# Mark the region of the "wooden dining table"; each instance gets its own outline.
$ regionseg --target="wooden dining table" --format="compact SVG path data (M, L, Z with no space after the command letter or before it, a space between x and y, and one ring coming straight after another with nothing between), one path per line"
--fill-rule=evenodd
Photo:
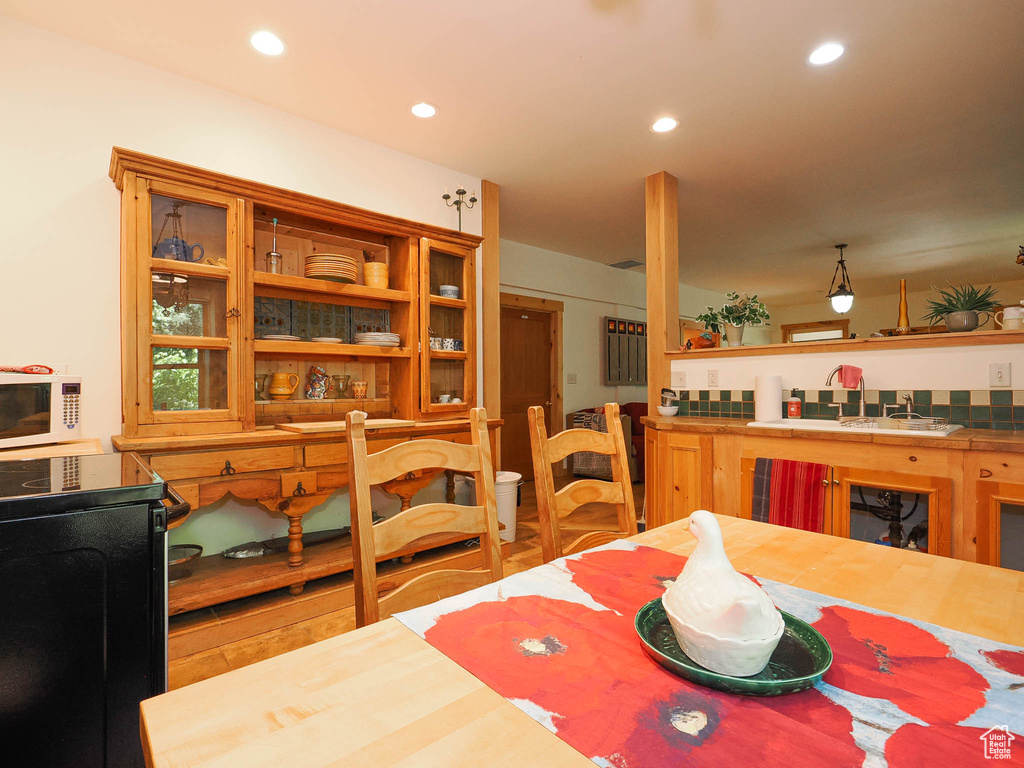
M488 766L588 766L591 761L396 620L390 619L147 700L141 704L141 734L149 768L208 768L228 766L310 768L398 765L454 768ZM1005 643L1024 646L1024 573L1020 572L717 515L732 564L742 572ZM639 534L634 540L648 546L687 556L696 545L683 520Z

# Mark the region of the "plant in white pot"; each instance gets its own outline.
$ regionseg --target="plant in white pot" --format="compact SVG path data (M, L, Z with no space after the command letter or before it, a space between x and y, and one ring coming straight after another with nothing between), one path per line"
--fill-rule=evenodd
M759 301L756 295L749 297L745 294L731 292L726 294L730 302L724 305L720 311L709 307L695 318L699 322L703 322L706 327L716 333L724 331L730 346L741 346L743 337L743 331L746 326L762 326L771 319L763 303Z
M973 331L981 324L988 322L991 312L999 306L995 290L991 285L984 289L979 289L969 283L958 286L949 285L949 291L931 286L939 295L939 299L930 299L927 304L927 312L924 317L932 325L944 320L947 330L951 332L960 332ZM990 315L983 321L979 321L979 313Z

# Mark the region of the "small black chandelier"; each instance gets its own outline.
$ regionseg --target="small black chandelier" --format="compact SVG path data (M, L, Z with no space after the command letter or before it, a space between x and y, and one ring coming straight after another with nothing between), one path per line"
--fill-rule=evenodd
M847 272L843 251L848 245L844 243L833 246L840 251L840 254L827 297L834 311L840 314L844 314L850 310L853 303L854 295L851 282ZM836 285L836 277L840 278L838 289Z
M458 211L458 225L459 231L462 231L462 208L464 205L468 209L472 209L477 200L475 196L475 191L471 194L468 201L464 199L467 192L460 182L455 194L459 197L457 200L452 201L452 196L447 187L442 197L448 207L456 207Z

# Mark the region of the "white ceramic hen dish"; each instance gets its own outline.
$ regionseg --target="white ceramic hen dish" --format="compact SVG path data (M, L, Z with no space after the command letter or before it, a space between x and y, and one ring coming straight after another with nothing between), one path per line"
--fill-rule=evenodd
M679 576L662 597L662 602L676 638L683 652L695 662L717 673L741 677L755 675L763 670L782 637L785 623L767 593L747 577L735 571L725 552L720 528L712 513L699 509L690 516L690 531L699 541Z

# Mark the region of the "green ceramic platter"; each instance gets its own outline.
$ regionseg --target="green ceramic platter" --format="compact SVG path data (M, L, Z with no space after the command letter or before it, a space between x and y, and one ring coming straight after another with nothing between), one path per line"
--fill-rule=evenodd
M808 624L781 610L785 626L783 635L766 668L758 674L750 677L738 677L720 674L699 665L686 656L679 646L663 607L661 599L657 598L644 605L638 612L635 619L635 627L644 649L651 658L672 672L696 684L732 693L760 696L772 696L797 692L812 687L821 679L832 663L832 651L823 636Z

